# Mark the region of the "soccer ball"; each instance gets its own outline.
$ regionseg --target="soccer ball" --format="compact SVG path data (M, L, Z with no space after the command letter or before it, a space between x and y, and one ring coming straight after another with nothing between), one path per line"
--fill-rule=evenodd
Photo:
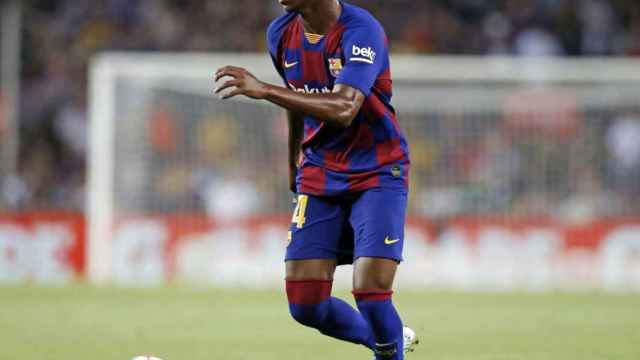
M403 330L403 337L405 340L405 342L408 341L415 339L416 335L416 333L411 329L407 327L404 327Z
M132 359L133 360L163 360L159 358L154 356L148 356L144 355L146 356L137 356Z

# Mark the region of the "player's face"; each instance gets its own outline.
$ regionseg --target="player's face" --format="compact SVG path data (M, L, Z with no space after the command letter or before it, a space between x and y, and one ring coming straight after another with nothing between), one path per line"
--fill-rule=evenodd
M281 5L283 6L286 11L294 11L299 10L304 6L314 1L315 0L278 0Z

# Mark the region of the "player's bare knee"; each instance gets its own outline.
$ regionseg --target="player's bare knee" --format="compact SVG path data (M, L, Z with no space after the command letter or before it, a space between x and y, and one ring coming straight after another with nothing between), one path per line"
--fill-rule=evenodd
M353 290L359 291L360 290L379 289L386 290L390 290L393 286L393 280L374 278L366 276L360 277L355 276L353 284Z
M389 259L371 258L367 258L363 257L356 260L354 264L353 283L353 289L357 291L375 289L390 290L393 286L393 284L397 267L397 262Z
M312 260L295 260L286 262L286 280L333 280L336 264L335 260L327 259L314 259Z

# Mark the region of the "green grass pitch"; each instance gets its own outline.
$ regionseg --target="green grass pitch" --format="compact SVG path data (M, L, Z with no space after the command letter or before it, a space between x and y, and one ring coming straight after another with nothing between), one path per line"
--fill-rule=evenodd
M133 290L73 286L57 288L20 287L0 287L0 360L47 359L74 360L79 359L130 360L134 355L152 354L167 360L281 360L372 359L370 352L364 348L329 339L312 330L296 325L288 315L284 295L278 292L176 288ZM394 298L406 323L414 328L422 340L417 352L408 355L406 359L448 360L569 359L640 360L640 295L568 294L482 294L430 292L424 293L399 292ZM349 293L339 293L346 298Z

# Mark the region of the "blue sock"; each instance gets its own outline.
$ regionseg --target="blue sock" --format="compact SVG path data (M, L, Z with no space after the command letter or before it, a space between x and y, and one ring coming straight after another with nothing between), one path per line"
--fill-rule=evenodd
M375 344L374 351L377 360L400 360L404 359L403 346L403 327L402 322L391 300L392 291L378 290L353 291L360 312L370 325L375 337Z
M292 281L288 280L286 284L290 313L295 320L304 325L318 330L323 334L341 340L363 345L373 350L376 341L368 323L361 314L347 303L335 297L330 297L332 281Z

